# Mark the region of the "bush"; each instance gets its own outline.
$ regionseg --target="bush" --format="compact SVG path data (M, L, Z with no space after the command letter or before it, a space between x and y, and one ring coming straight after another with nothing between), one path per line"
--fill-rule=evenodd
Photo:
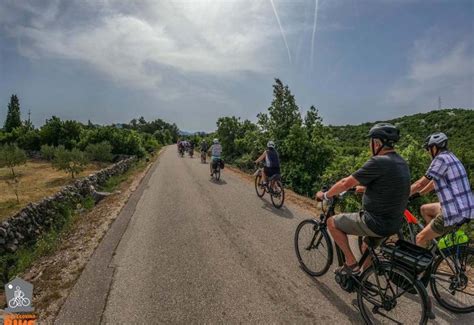
M54 160L53 161L53 166L59 170L62 170L70 174L73 179L79 173L84 170L88 162L86 155L82 152L77 149L70 150L70 151L63 148L58 148L56 151Z
M112 152L112 145L107 141L103 141L103 142L95 144L88 144L85 150L88 159L92 161L107 162L111 162L113 157Z
M48 145L42 145L40 150L42 158L46 160L51 161L54 159L56 150L56 147L55 147Z

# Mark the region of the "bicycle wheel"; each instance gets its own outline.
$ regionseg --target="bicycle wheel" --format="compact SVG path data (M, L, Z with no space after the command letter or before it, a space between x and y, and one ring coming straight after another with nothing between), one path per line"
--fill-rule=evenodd
M426 290L420 282L413 279L412 275L404 270L397 267L388 262L383 262L376 267L370 266L360 277L360 284L357 298L360 311L366 323L371 324L377 323L416 324L426 324L428 319L428 306L429 302Z
M220 179L221 173L219 168L218 167L215 171L215 178L218 182Z
M296 229L294 241L296 254L299 262L305 272L312 276L320 276L326 273L333 261L333 249L331 240L325 228L320 229L319 222L312 219L308 219L301 222Z
M263 175L259 174L255 177L255 189L258 197L260 197L260 198L264 196L266 191L264 187L262 186L261 185L262 180L262 176Z
M467 246L455 246L449 249L449 253L446 257L440 256L436 259L433 265L433 269L430 281L430 287L434 296L441 306L455 313L469 313L474 311L474 248ZM455 265L459 265L457 271Z
M285 193L283 185L281 181L277 180L274 185L274 189L271 194L271 199L272 203L275 207L279 209L283 206L285 197Z

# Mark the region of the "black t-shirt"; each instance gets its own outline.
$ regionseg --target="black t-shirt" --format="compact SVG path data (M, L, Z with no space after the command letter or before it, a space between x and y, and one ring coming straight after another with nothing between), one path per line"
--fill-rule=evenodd
M372 231L381 236L388 236L397 233L402 226L403 214L407 204L410 191L410 173L409 168L405 160L394 151L385 155L377 156L373 157L369 160L357 171L352 176L362 185L367 187L363 199L363 207L365 211L364 220L367 225Z

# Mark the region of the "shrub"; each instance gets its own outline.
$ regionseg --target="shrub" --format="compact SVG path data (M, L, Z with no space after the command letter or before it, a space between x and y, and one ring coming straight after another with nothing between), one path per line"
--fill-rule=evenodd
M105 162L109 162L111 161L113 157L112 152L112 146L108 141L104 141L96 144L88 144L85 150L88 159L94 161Z

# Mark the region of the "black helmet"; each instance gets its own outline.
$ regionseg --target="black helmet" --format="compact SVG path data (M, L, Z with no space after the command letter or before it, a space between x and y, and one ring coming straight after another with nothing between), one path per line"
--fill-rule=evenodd
M378 123L372 127L369 132L368 137L372 138L376 138L382 140L385 144L389 144L397 142L400 138L400 132L398 128L391 124L387 123Z
M436 132L428 136L426 139L423 147L426 149L431 148L429 147L435 146L441 149L445 149L447 145L448 139L448 138L444 133L440 132Z

